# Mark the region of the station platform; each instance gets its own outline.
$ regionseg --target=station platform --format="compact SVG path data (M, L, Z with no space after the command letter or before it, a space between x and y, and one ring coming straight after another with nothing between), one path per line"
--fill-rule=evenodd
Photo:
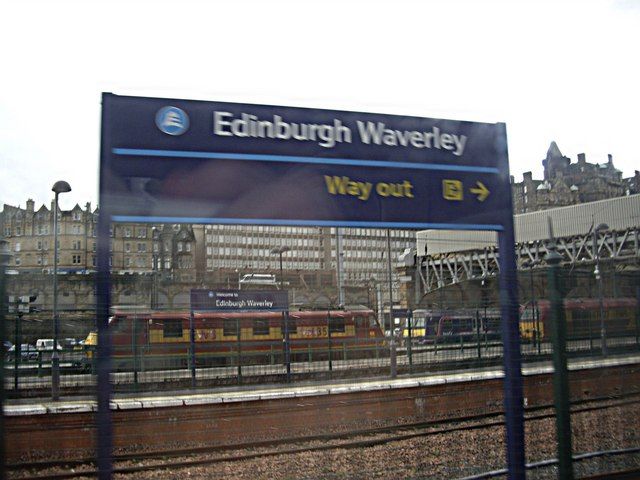
M246 386L228 387L212 390L185 390L159 395L151 393L139 394L119 394L110 401L111 410L147 409L227 403L275 400L387 390L407 389L465 382L489 381L503 378L504 374L501 367L489 367L481 369L464 370L416 375L409 377L368 379L360 381L331 381L320 383L292 383L273 386ZM97 411L97 403L94 399L78 397L53 401L49 399L7 400L4 406L4 416L10 416L85 413ZM604 358L586 358L569 360L569 370L574 371L640 364L640 353ZM523 365L522 376L532 376L552 373L554 369L550 361Z

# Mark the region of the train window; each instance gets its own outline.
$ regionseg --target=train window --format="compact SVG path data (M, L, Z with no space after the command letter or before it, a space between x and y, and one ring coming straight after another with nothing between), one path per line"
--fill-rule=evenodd
M596 328L592 318L591 312L589 310L577 309L572 310L567 310L565 314L566 317L569 334L573 334L584 335L589 334Z
M109 324L109 328L111 329L114 334L121 333L125 333L130 330L131 322L127 317L113 317Z
M163 336L166 338L180 338L183 336L182 321L181 319L166 319L163 323Z
M289 316L288 317L288 330L290 334L297 334L297 327L296 318Z
M264 319L254 319L253 322L253 335L269 335L269 324L268 320Z
M226 336L237 336L238 332L238 323L236 319L224 319L223 326L223 335Z
M344 318L340 317L331 317L329 323L329 332L332 333L344 333L345 331L345 323Z

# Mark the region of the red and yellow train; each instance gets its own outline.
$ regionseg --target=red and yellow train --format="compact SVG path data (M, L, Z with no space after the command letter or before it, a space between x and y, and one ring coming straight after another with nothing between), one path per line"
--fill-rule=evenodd
M573 339L595 338L600 336L601 321L603 322L609 336L616 336L633 335L637 333L638 327L636 320L637 301L632 298L604 298L601 305L600 300L588 298L584 299L565 299L563 304L568 338ZM520 328L521 338L526 341L534 341L538 339L545 341L551 340L551 306L549 300L540 300L535 302L529 302L521 308L520 317ZM604 318L601 319L601 311Z
M192 319L189 312L116 311L109 322L113 348L113 367L117 370L171 368L183 368L190 365L193 357L197 365L205 366L218 365L236 365L241 356L242 364L276 363L283 360L286 347L292 361L311 361L332 358L355 358L372 357L383 352L384 340L382 330L372 310L325 310L319 311L264 312L228 312L194 313ZM85 341L90 362L97 344L97 334L91 333Z

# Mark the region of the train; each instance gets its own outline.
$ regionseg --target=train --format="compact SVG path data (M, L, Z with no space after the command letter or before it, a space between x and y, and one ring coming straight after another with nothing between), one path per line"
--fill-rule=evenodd
M638 301L632 298L604 298L601 303L599 299L586 298L578 298L574 299L564 299L564 313L567 331L567 339L579 339L596 338L600 336L601 322L601 309L604 315L604 324L609 336L637 335L640 328L637 317ZM549 300L540 300L533 302L529 302L521 307L520 316L520 333L522 341L551 341L551 335L551 306Z
M192 318L189 312L130 311L115 311L108 321L113 347L113 368L115 371L184 368L191 366L194 360L196 366L218 366L244 364L272 364L284 361L286 352L290 361L312 361L333 358L347 359L383 356L386 344L381 327L373 311L368 309L329 310L278 312L255 311L245 312L220 312L194 313ZM87 359L86 364L90 366L94 358L98 339L96 332L91 332L85 341Z
M451 310L429 309L417 309L413 311L411 323L405 320L401 329L401 335L406 341L411 337L412 341L421 344L437 342L457 341L474 338L480 336L487 339L500 338L500 310L492 308L487 309L467 309Z

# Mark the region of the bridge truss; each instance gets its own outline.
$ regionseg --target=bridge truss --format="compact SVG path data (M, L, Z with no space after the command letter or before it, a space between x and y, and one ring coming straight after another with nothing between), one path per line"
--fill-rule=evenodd
M622 231L611 230L592 232L582 235L517 243L515 247L518 269L535 269L546 268L545 260L551 244L555 244L557 251L562 257L562 266L578 266L595 264L597 258L600 262L614 262L620 265L638 265L640 261L640 227L635 226ZM417 258L417 277L420 293L425 294L440 288L470 280L479 280L498 275L500 271L498 247L494 245L479 249L423 256Z

